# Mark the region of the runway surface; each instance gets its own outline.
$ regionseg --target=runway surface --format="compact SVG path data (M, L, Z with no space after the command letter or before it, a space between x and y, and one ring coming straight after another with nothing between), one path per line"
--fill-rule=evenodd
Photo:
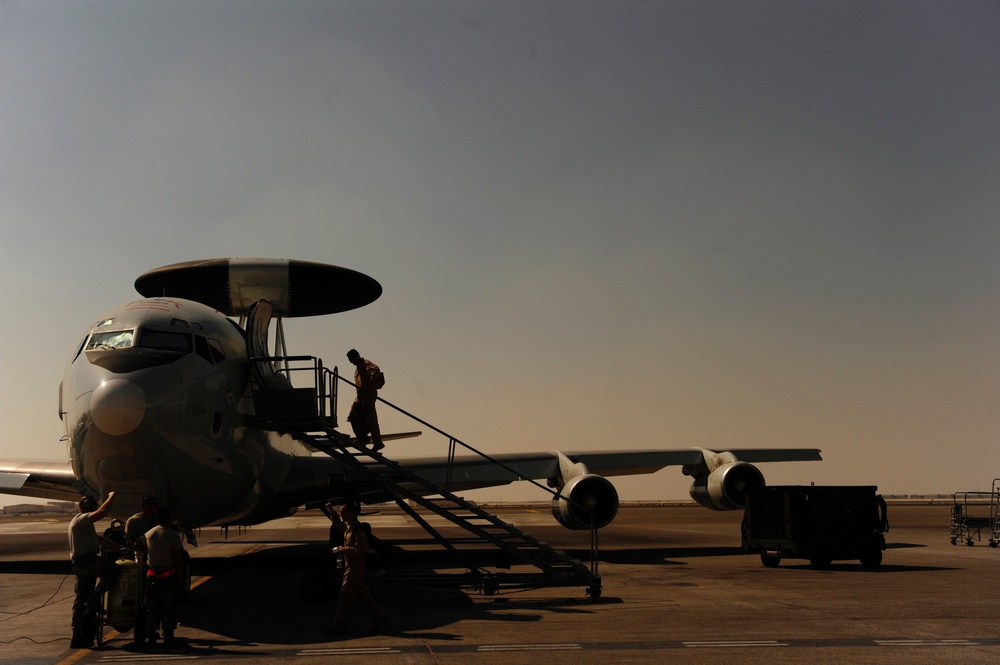
M69 619L74 587L66 553L66 519L0 518L0 663L141 663L167 661L235 662L253 665L288 659L304 662L370 663L376 654L380 663L600 663L889 663L1000 663L1000 550L986 546L986 539L974 547L949 544L949 505L889 505L888 547L881 566L870 570L848 561L818 571L801 560L784 560L778 568L764 568L757 556L740 550L740 513L714 513L695 506L623 507L616 521L601 532L600 555L603 596L594 604L582 588L543 589L489 596L470 591L392 586L376 587L376 599L393 620L385 632L370 633L366 616L356 617L353 633L339 640L325 632L332 621L333 603L313 607L301 601L297 588L303 576L326 565L327 520L311 512L240 532L203 529L198 549L191 549L195 584L176 632L188 645L173 651L136 652L131 646L131 633L114 634L104 649L69 650ZM395 573L434 568L442 573L459 572L440 548L426 546L424 532L396 509L365 517L377 535L400 547L391 567ZM546 507L501 507L493 511L537 537L586 560L590 534L567 531L554 522Z

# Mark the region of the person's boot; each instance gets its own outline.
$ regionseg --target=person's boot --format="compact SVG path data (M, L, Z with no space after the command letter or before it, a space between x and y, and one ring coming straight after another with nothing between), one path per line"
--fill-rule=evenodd
M157 643L158 636L156 631L149 631L147 635L145 643L147 647L155 647Z
M163 646L166 648L175 648L181 645L179 641L175 638L173 629L168 630L164 629Z

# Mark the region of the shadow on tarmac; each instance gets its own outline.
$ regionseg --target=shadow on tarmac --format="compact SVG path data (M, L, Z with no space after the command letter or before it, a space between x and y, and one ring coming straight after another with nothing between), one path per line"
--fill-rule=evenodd
M329 565L330 559L324 544L300 542L227 558L206 557L192 560L192 577L211 576L207 581L193 589L182 610L180 635L186 627L233 640L209 644L190 639L185 653L224 653L226 646L251 646L261 643L276 645L328 643L336 639L326 632L333 620L335 604L332 600L320 605L308 605L299 597L299 584L305 574ZM374 595L379 605L391 618L387 628L376 634L368 630L370 622L367 612L359 607L345 639L380 634L406 638L411 630L413 638L452 641L460 638L440 629L473 616L481 620L521 623L537 623L547 613L590 613L594 604L577 586L563 590L574 597L511 600L509 593L496 596L475 596L454 588L392 584L376 584ZM392 561L391 572L408 573L434 568L444 562L454 567L454 557L443 551L407 551ZM603 604L623 601L606 598L598 602ZM406 626L406 632L395 627Z

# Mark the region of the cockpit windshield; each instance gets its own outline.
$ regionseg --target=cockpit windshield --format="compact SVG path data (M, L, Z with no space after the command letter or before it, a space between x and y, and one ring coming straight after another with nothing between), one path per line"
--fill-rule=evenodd
M121 330L119 331L95 332L91 336L86 348L88 350L101 350L123 348L131 347L133 342L134 330Z
M188 353L192 352L193 347L192 338L189 333L184 333L170 332L147 329L143 329L138 341L138 346L142 348Z

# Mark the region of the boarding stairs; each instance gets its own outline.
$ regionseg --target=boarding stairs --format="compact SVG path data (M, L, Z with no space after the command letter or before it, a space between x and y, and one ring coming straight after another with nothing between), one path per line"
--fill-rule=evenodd
M289 435L343 463L346 467L369 477L439 544L462 561L468 573L462 575L406 576L389 575L385 582L430 583L478 589L489 596L501 590L570 586L586 586L588 595L595 601L601 596L601 578L598 572L598 530L592 527L589 565L535 538L451 491L450 486L451 470L450 463L443 486L367 447L336 429L336 398L338 381L353 382L324 367L320 359L307 356L253 358L252 362L267 363L273 367L283 365L278 373L295 371L289 361L308 362L309 366L302 368L316 377L313 389L283 388L255 382L255 402L259 394L271 403L278 396L278 409L258 409L259 424L264 428ZM497 572L473 561L469 551L456 547L479 542L490 544L499 550L495 568L510 568L510 562L519 561L537 569L534 573ZM554 496L556 492L536 482L521 478L517 472L380 397L378 401L449 438L449 463L457 447L463 447L488 462L508 470L513 478L527 480ZM468 531L473 538L462 540L444 537L414 506Z

